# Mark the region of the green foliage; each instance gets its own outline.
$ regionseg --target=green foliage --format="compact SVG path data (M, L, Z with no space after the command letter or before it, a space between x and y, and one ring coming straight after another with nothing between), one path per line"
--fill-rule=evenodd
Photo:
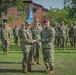
M17 5L17 8L20 12L21 10L20 14L23 21L24 21L26 20L26 16L25 18L26 14L24 13L26 6L27 8L27 4L23 2L25 1L22 0L0 0L0 17L2 17L1 13L3 12L7 12L8 8L11 7L16 7ZM17 20L17 17L13 16L15 17L10 16L9 15L8 20L9 23L15 21L13 20Z
M70 17L70 14L68 10L66 9L60 9L56 8L58 9L53 9L49 10L49 12L42 17L48 17L50 19L52 26L55 22L59 22L59 24L61 20L64 20L66 24L70 25L74 24L73 23L76 19L76 18Z
M69 12L69 16L72 18L76 18L76 0L64 0L64 5L65 9L70 9L68 10Z
M8 18L8 23L14 22L13 21L13 19L10 15Z
M54 24L56 21L60 23L61 20L64 20L66 24L71 25L73 25L73 22L76 21L76 0L64 0L64 9L52 9L48 11L50 12L42 17L46 17L50 18L51 22L51 24Z

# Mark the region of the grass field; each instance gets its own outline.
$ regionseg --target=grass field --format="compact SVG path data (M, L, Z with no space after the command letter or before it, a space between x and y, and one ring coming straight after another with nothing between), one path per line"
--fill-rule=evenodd
M0 75L24 75L26 74L22 73L22 64L21 66L22 60L22 53L20 45L19 46L15 46L15 44L11 44L10 48L9 53L8 55L3 55L3 52L1 46L1 42L0 45ZM69 42L67 47L66 45L65 51L61 51L61 50L55 48L55 73L52 75L76 75L76 49L71 48L69 45ZM40 50L40 55L41 65L32 65L32 70L33 72L26 75L49 75L44 72L45 68L46 69L44 64L43 61L42 53ZM13 38L11 41L13 42Z

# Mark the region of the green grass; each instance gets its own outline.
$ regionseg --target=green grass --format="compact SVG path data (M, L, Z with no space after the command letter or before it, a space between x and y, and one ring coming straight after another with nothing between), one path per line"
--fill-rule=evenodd
M11 44L10 48L9 53L8 55L3 55L3 52L1 48L1 42L0 45L0 75L24 75L26 74L22 73L22 64L21 66L23 54L22 53L20 43L19 46L14 45L16 44ZM55 55L54 53L55 57L55 74L52 75L76 75L76 49L72 49L69 45L68 43L68 47L67 45L65 51L61 51L61 50L55 48ZM42 53L40 50L40 55L41 65L32 65L32 68L33 72L26 75L49 75L45 73L44 70L46 69L43 61ZM13 42L13 38L11 41Z

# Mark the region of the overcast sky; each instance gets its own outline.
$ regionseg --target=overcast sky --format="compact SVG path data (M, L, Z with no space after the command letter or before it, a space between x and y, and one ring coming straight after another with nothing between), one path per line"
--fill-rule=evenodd
M34 0L32 1L38 4L42 5L46 8L50 9L50 6L52 6L52 8L60 8L60 9L64 7L63 2L64 4L64 0Z

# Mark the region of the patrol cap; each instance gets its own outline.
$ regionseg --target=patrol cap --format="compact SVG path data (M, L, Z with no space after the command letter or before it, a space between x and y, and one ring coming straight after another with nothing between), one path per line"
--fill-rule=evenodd
M39 21L40 20L36 18L35 20L34 18L34 22L38 23Z
M47 18L45 19L44 19L43 23L46 23L50 20Z
M25 23L26 25L30 25L30 23L27 19Z

